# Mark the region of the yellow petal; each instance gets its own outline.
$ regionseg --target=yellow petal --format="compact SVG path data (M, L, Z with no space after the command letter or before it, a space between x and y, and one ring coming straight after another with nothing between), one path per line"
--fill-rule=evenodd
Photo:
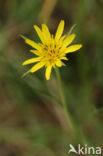
M59 68L60 67L63 65L62 61L58 60L57 62L56 60L56 64Z
M66 38L63 43L65 47L72 43L73 39L74 41L75 35L76 34L72 34Z
M69 46L65 51L65 53L69 53L74 52L80 49L82 46L81 44L74 44L76 45Z
M68 58L66 57L61 57L60 59L64 60L68 60Z
M50 64L46 69L45 75L46 79L47 80L51 79L50 78L52 67Z
M60 38L59 42L62 43L65 37L65 35L64 35Z
M50 38L51 36L50 32L47 26L45 25L47 24L42 24L42 31L45 37Z
M34 29L35 29L39 37L42 42L43 44L44 42L44 40L42 32L38 26L34 25Z
M33 41L29 39L26 39L25 42L34 48L38 50L42 49L41 48L38 44Z
M63 32L64 28L64 20L61 20L56 32L55 39L58 40L59 40Z
M41 54L41 52L36 50L31 50L29 51L35 54L35 55L40 56Z
M36 58L32 58L27 60L22 63L23 67L25 65L32 64L32 63L40 61L40 58L38 57Z
M30 72L34 73L32 72L35 72L44 66L46 64L43 62L39 62L41 63L38 63L31 68L30 71Z

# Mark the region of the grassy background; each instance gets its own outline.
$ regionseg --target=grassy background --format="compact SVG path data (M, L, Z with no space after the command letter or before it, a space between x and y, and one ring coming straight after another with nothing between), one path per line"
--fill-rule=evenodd
M67 156L70 143L76 146L80 143L82 144L83 137L85 136L91 146L103 146L103 68L103 0L29 0L0 0L0 156ZM54 72L52 72L51 80L47 82L44 76L44 69L41 70L32 75L31 74L24 78L20 76L31 67L21 67L21 63L28 58L34 56L28 52L30 48L18 35L22 34L38 42L38 37L33 29L33 25L36 24L40 25L41 23L46 22L49 27L51 32L54 33L61 18L66 21L65 27L65 33L67 33L72 25L76 23L77 27L73 30L77 35L75 42L83 44L83 48L78 52L68 55L69 62L65 62L67 66L60 69L63 82L65 95L70 113L77 124L82 130L81 134L74 135L72 134L68 125L64 114L60 106L61 102L60 101L59 93Z

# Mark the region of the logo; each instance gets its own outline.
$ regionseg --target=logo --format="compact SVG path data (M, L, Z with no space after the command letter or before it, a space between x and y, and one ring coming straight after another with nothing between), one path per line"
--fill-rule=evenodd
M84 147L79 144L78 145L77 149L75 149L75 147L71 144L69 144L70 148L68 152L68 154L72 153L79 154L95 154L100 155L101 153L101 147L97 146L99 147L88 147L86 144Z

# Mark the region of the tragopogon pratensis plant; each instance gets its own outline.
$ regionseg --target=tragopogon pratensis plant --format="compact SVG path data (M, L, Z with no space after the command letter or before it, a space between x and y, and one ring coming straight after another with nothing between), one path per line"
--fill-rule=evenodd
M33 54L37 56L35 57L25 61L22 65L26 65L34 63L36 63L30 70L25 73L24 74L23 76L27 75L29 72L33 73L45 66L46 70L45 74L46 80L49 80L50 78L52 68L54 68L56 72L57 81L58 85L58 90L60 93L61 100L62 104L63 107L62 107L67 119L68 123L69 126L74 134L79 135L81 134L82 138L82 142L87 144L88 142L88 141L83 134L82 130L74 120L70 114L68 110L68 106L65 97L64 92L62 86L62 82L60 74L59 69L58 67L62 67L64 65L63 60L67 60L69 59L65 56L69 53L74 52L78 50L82 47L82 44L78 44L70 45L74 39L75 38L75 34L72 34L70 35L71 32L74 27L74 25L71 29L69 33L69 34L65 35L62 36L64 28L64 20L61 20L57 29L55 36L51 35L49 30L46 24L42 24L42 28L41 30L38 26L34 25L34 29L35 29L41 41L41 43L36 43L33 41L21 35L21 36L25 41L28 44L35 49L30 50L30 52L35 53Z

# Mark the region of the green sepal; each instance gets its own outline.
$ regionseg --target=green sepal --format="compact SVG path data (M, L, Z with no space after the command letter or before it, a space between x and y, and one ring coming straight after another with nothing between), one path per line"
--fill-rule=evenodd
M67 34L68 37L72 32L73 30L76 26L76 24L74 24L70 29L68 33Z
M25 36L21 35L19 35L22 39L26 40L27 38Z

